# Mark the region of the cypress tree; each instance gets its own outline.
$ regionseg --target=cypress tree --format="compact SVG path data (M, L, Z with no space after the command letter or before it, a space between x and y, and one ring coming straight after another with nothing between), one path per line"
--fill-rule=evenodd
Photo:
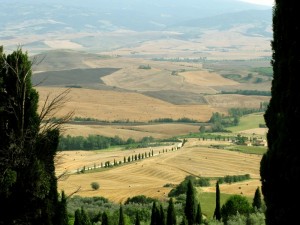
M300 182L300 163L299 136L298 132L300 125L300 69L299 65L300 57L300 31L299 26L300 16L298 2L294 0L276 0L273 10L273 34L272 47L273 53L271 62L273 69L273 77L270 103L264 116L266 124L268 128L267 138L268 144L268 150L264 155L261 161L260 172L262 184L262 192L266 206L266 224L278 225L281 224L293 224L299 220L298 215L299 209L300 195L297 184Z
M173 198L170 198L168 207L167 212L167 225L176 225L177 222L175 210L173 200Z
M221 213L220 198L220 194L219 183L217 180L216 185L216 205L214 213L214 216L213 216L216 220L220 221L221 219Z
M67 201L66 196L63 190L61 194L61 199L59 204L58 211L57 216L58 214L58 223L56 224L61 225L67 225L69 224L68 220L67 205Z
M258 210L261 209L262 205L261 194L260 189L258 186L255 192L255 194L253 200L252 206L253 208Z
M102 223L100 224L105 225L109 225L109 222L108 217L106 213L107 212L103 212L102 217Z
M188 222L185 216L183 214L182 220L180 224L181 225L188 225Z
M195 223L200 225L202 222L202 212L200 203L198 203L196 216L195 221Z
M91 221L85 210L84 210L82 207L80 212L81 214L81 225L92 225Z
M188 223L188 225L192 225L195 223L196 211L196 205L195 190L193 186L192 181L189 179L187 186L186 198L185 211L185 215L187 219Z
M159 216L159 224L161 225L165 225L166 224L166 220L164 211L162 205L160 205Z
M160 218L159 214L159 210L155 201L154 201L152 206L151 217L151 221L150 225L159 225L159 216Z
M82 225L82 221L80 208L79 210L78 208L75 212L75 216L74 225Z
M119 214L119 223L117 224L121 225L125 225L125 223L123 209L122 205L120 205Z
M140 225L140 221L139 214L137 211L136 214L135 225Z
M27 54L18 49L6 57L1 47L0 54L0 139L0 212L1 210L0 224L31 224L48 225L57 224L59 220L56 209L59 207L57 188L57 180L55 175L54 158L57 150L59 135L59 128L54 126L49 128L41 121L46 114L38 115L38 93L32 88L31 79L31 63Z

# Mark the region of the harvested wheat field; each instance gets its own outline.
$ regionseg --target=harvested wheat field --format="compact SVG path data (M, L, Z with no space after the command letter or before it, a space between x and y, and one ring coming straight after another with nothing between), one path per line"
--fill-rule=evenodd
M91 118L102 120L111 121L119 120L142 121L142 122L161 118L166 118L179 119L187 116L191 119L194 119L200 121L207 121L213 112L226 110L222 108L212 107L208 105L176 105L169 103L137 93L131 92L121 92L75 88L70 90L70 92L67 97L67 102L63 105L57 115L65 115L66 113L74 111L74 117ZM40 105L42 105L48 95L50 94L50 99L67 89L65 88L38 87L37 90L40 96Z
M199 132L199 125L179 124L164 124L142 125L135 126L125 125L97 125L87 124L83 125L71 124L65 124L62 135L81 136L86 137L89 135L100 135L108 137L113 137L118 136L124 140L127 140L128 138L132 138L136 140L139 140L147 136L151 136L154 138L161 139L173 137L179 135L183 135L188 133Z
M229 185L220 185L221 193L241 194L249 196L253 196L256 188L260 186L259 177L259 168L261 156L247 154L231 151L214 149L203 146L203 141L194 139L188 141L181 149L162 153L162 149L171 149L171 147L160 147L154 149L154 156L143 160L108 169L100 169L101 172L95 172L80 174L73 174L59 181L59 189L63 189L67 194L71 193L80 187L78 195L85 196L103 196L117 203L125 201L128 197L132 197L138 195L144 195L161 199L166 198L170 188L162 187L166 184L178 184L188 175L208 177L218 177L228 175L239 175L250 174L252 179L248 181ZM64 170L66 165L75 168L88 163L93 164L93 160L97 159L97 162L104 161L115 158L122 160L125 155L136 154L139 152L149 151L149 149L139 149L137 150L117 151L79 152L64 152L60 154L67 154L59 159L60 163L57 166L57 170L61 172ZM100 185L100 189L95 191L90 187L91 182L98 182ZM203 191L214 191L214 187L209 188L203 188ZM74 160L74 154L78 157Z

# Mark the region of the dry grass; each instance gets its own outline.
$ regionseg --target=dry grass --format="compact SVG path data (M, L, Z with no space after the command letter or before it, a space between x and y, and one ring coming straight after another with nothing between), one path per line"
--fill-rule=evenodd
M142 194L164 200L171 188L162 187L168 183L178 184L188 175L208 177L218 177L228 175L239 175L250 174L252 180L245 182L229 185L219 185L223 193L240 194L242 191L244 195L252 196L259 185L259 167L261 156L247 154L231 151L214 149L206 147L201 147L203 142L196 139L192 139L187 142L185 146L179 150L158 155L147 159L100 172L71 175L65 180L59 182L59 189L64 189L67 194L70 193L80 186L81 188L78 194L82 196L103 196L117 203L122 202L129 197ZM149 149L138 149L140 150L122 151L118 150L114 151L84 152L64 152L65 156L60 158L60 163L57 167L57 170L62 171L65 169L73 169L87 163L100 162L115 158L121 160L125 156L142 152L149 151ZM91 191L90 182L98 182L100 185L100 189L96 191ZM163 149L168 147L160 147L153 150L155 154ZM213 188L204 188L203 191L214 191Z
M137 93L131 92L121 92L97 90L83 89L78 88L76 89L72 89L68 96L69 100L67 102L61 109L58 115L63 115L73 110L75 114L74 116L85 118L93 118L101 120L113 121L117 120L146 121L162 118L168 118L177 119L187 117L200 121L207 121L213 112L218 111L224 111L224 109L212 107L208 105L175 105ZM64 88L56 88L38 87L37 90L40 96L40 104L41 106L46 97L50 92L50 96L54 96L66 89Z
M179 124L166 124L148 125L134 126L122 125L124 126L116 125L78 125L68 124L63 128L65 128L63 134L65 135L78 136L82 136L86 137L89 135L101 135L109 137L119 136L121 138L125 140L129 138L134 138L132 139L138 140L144 137L149 136L160 139L172 137L177 135L181 135L186 134L192 132L198 132L200 127L195 125Z

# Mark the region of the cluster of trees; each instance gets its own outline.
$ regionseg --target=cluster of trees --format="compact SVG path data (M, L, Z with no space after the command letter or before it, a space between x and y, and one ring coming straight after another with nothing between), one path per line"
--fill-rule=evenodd
M72 136L69 135L65 136L60 136L59 140L58 149L61 150L93 150L106 149L113 146L124 146L125 149L129 149L142 148L158 146L163 145L167 143L181 142L181 140L174 138L165 139L159 140L155 140L152 136L148 136L144 137L140 140L137 141L132 138L129 138L126 140L121 139L119 136L111 137L107 137L100 135L88 135L87 137L79 136Z
M230 132L224 128L232 126L238 126L240 121L240 117L249 114L257 112L265 112L268 106L268 102L261 102L259 108L230 108L228 111L228 116L225 116L225 115L218 112L213 113L208 123L211 123L210 128L208 129L204 126L200 126L199 130L202 134L208 131L211 132Z
M177 119L167 118L160 118L148 121L150 122L148 123L178 123L176 122L181 123L198 123L199 121L185 117Z
M154 58L151 60L156 61L161 61L176 62L184 62L199 63L204 62L208 59L206 57L190 58L182 58L176 57L178 58Z
M250 90L237 90L233 91L222 91L221 94L233 94L246 95L265 96L271 96L271 92L269 91ZM262 82L262 79L261 78L257 78L256 83L258 83Z
M264 224L264 217L263 213L264 207L261 197L261 193L259 188L257 188L251 206L246 197L239 195L232 195L221 207L220 202L220 190L218 181L216 184L216 203L214 217L211 219L205 217L202 212L201 205L197 197L197 191L194 187L193 181L188 179L184 202L182 203L171 197L168 202L161 202L155 199L144 196L136 196L127 200L124 205L118 205L110 202L106 199L101 197L85 198L81 198L76 196L70 200L70 205L73 204L72 209L73 213L69 214L71 222L75 218L74 223L70 223L75 225L88 224L121 224L119 225L130 224L171 225L182 224L188 225L203 224L219 225L224 224L234 224L230 221L240 220L240 224ZM93 204L95 208L88 208ZM241 223L242 219L246 223ZM75 205L71 202L76 201ZM80 208L75 209L76 206Z
M177 197L181 195L186 193L188 186L189 181L191 181L195 187L206 187L211 186L211 178L204 177L196 178L195 176L189 175L190 176L186 176L184 180L173 188L170 192L169 191L168 197ZM231 183L238 182L251 179L249 174L244 174L246 175L228 175L223 177L217 178L217 182L220 184L225 183ZM175 185L168 184L169 188L170 187ZM214 180L216 179L214 178L213 178Z
M59 140L59 143L58 148L61 150L87 150L104 149L108 148L111 146L115 146L122 145L131 144L135 143L135 139L129 138L125 141L118 136L112 137L107 137L99 135L88 135L87 137L79 136L72 136L68 135L66 136L61 136Z
M244 174L246 175L228 175L221 178L218 178L218 183L222 184L223 183L231 183L243 181L251 179L250 175L248 174Z

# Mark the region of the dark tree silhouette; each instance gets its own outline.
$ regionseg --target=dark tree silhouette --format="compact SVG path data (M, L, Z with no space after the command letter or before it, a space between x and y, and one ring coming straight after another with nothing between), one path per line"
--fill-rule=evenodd
M45 224L50 225L59 223L58 213L56 209L59 207L57 188L57 179L55 175L54 158L57 150L59 135L59 123L52 124L44 120L51 111L57 109L58 103L62 96L58 97L48 105L43 105L41 115L37 114L38 104L38 94L33 88L31 82L31 69L32 63L29 59L27 53L23 53L20 48L7 56L3 53L3 47L0 51L0 149L0 212L1 210L0 224Z
M268 128L267 138L268 144L268 150L261 160L260 172L262 184L262 191L267 209L266 210L266 224L278 225L281 224L292 224L299 220L298 215L299 209L300 195L297 184L300 182L300 163L299 136L298 132L300 125L300 69L299 65L300 59L300 30L299 26L300 16L298 2L290 0L276 0L273 10L273 38L272 45L273 53L272 57L273 77L270 103L264 116L266 124Z
M175 210L173 200L173 198L170 198L169 201L169 203L167 211L167 225L176 225L177 222Z
M216 220L220 221L221 219L221 213L220 198L220 192L219 183L217 180L216 185L216 207L214 212L214 216L213 216Z
M102 223L100 224L105 225L109 225L109 222L108 217L106 212L103 212L102 217Z
M135 225L140 225L140 221L139 214L137 211L136 214Z
M195 190L193 186L193 184L191 180L188 181L186 196L186 202L184 211L185 213L186 218L188 222L188 225L192 225L195 223L196 213L196 207L197 207L195 195Z
M195 223L199 225L202 223L202 212L200 203L198 203L196 215L195 219Z
M253 208L258 210L261 209L262 205L262 202L260 189L258 186L255 192L255 194L253 200L252 206Z
M123 207L124 206L120 205L119 214L119 223L117 224L121 225L125 225L124 215L123 211Z

